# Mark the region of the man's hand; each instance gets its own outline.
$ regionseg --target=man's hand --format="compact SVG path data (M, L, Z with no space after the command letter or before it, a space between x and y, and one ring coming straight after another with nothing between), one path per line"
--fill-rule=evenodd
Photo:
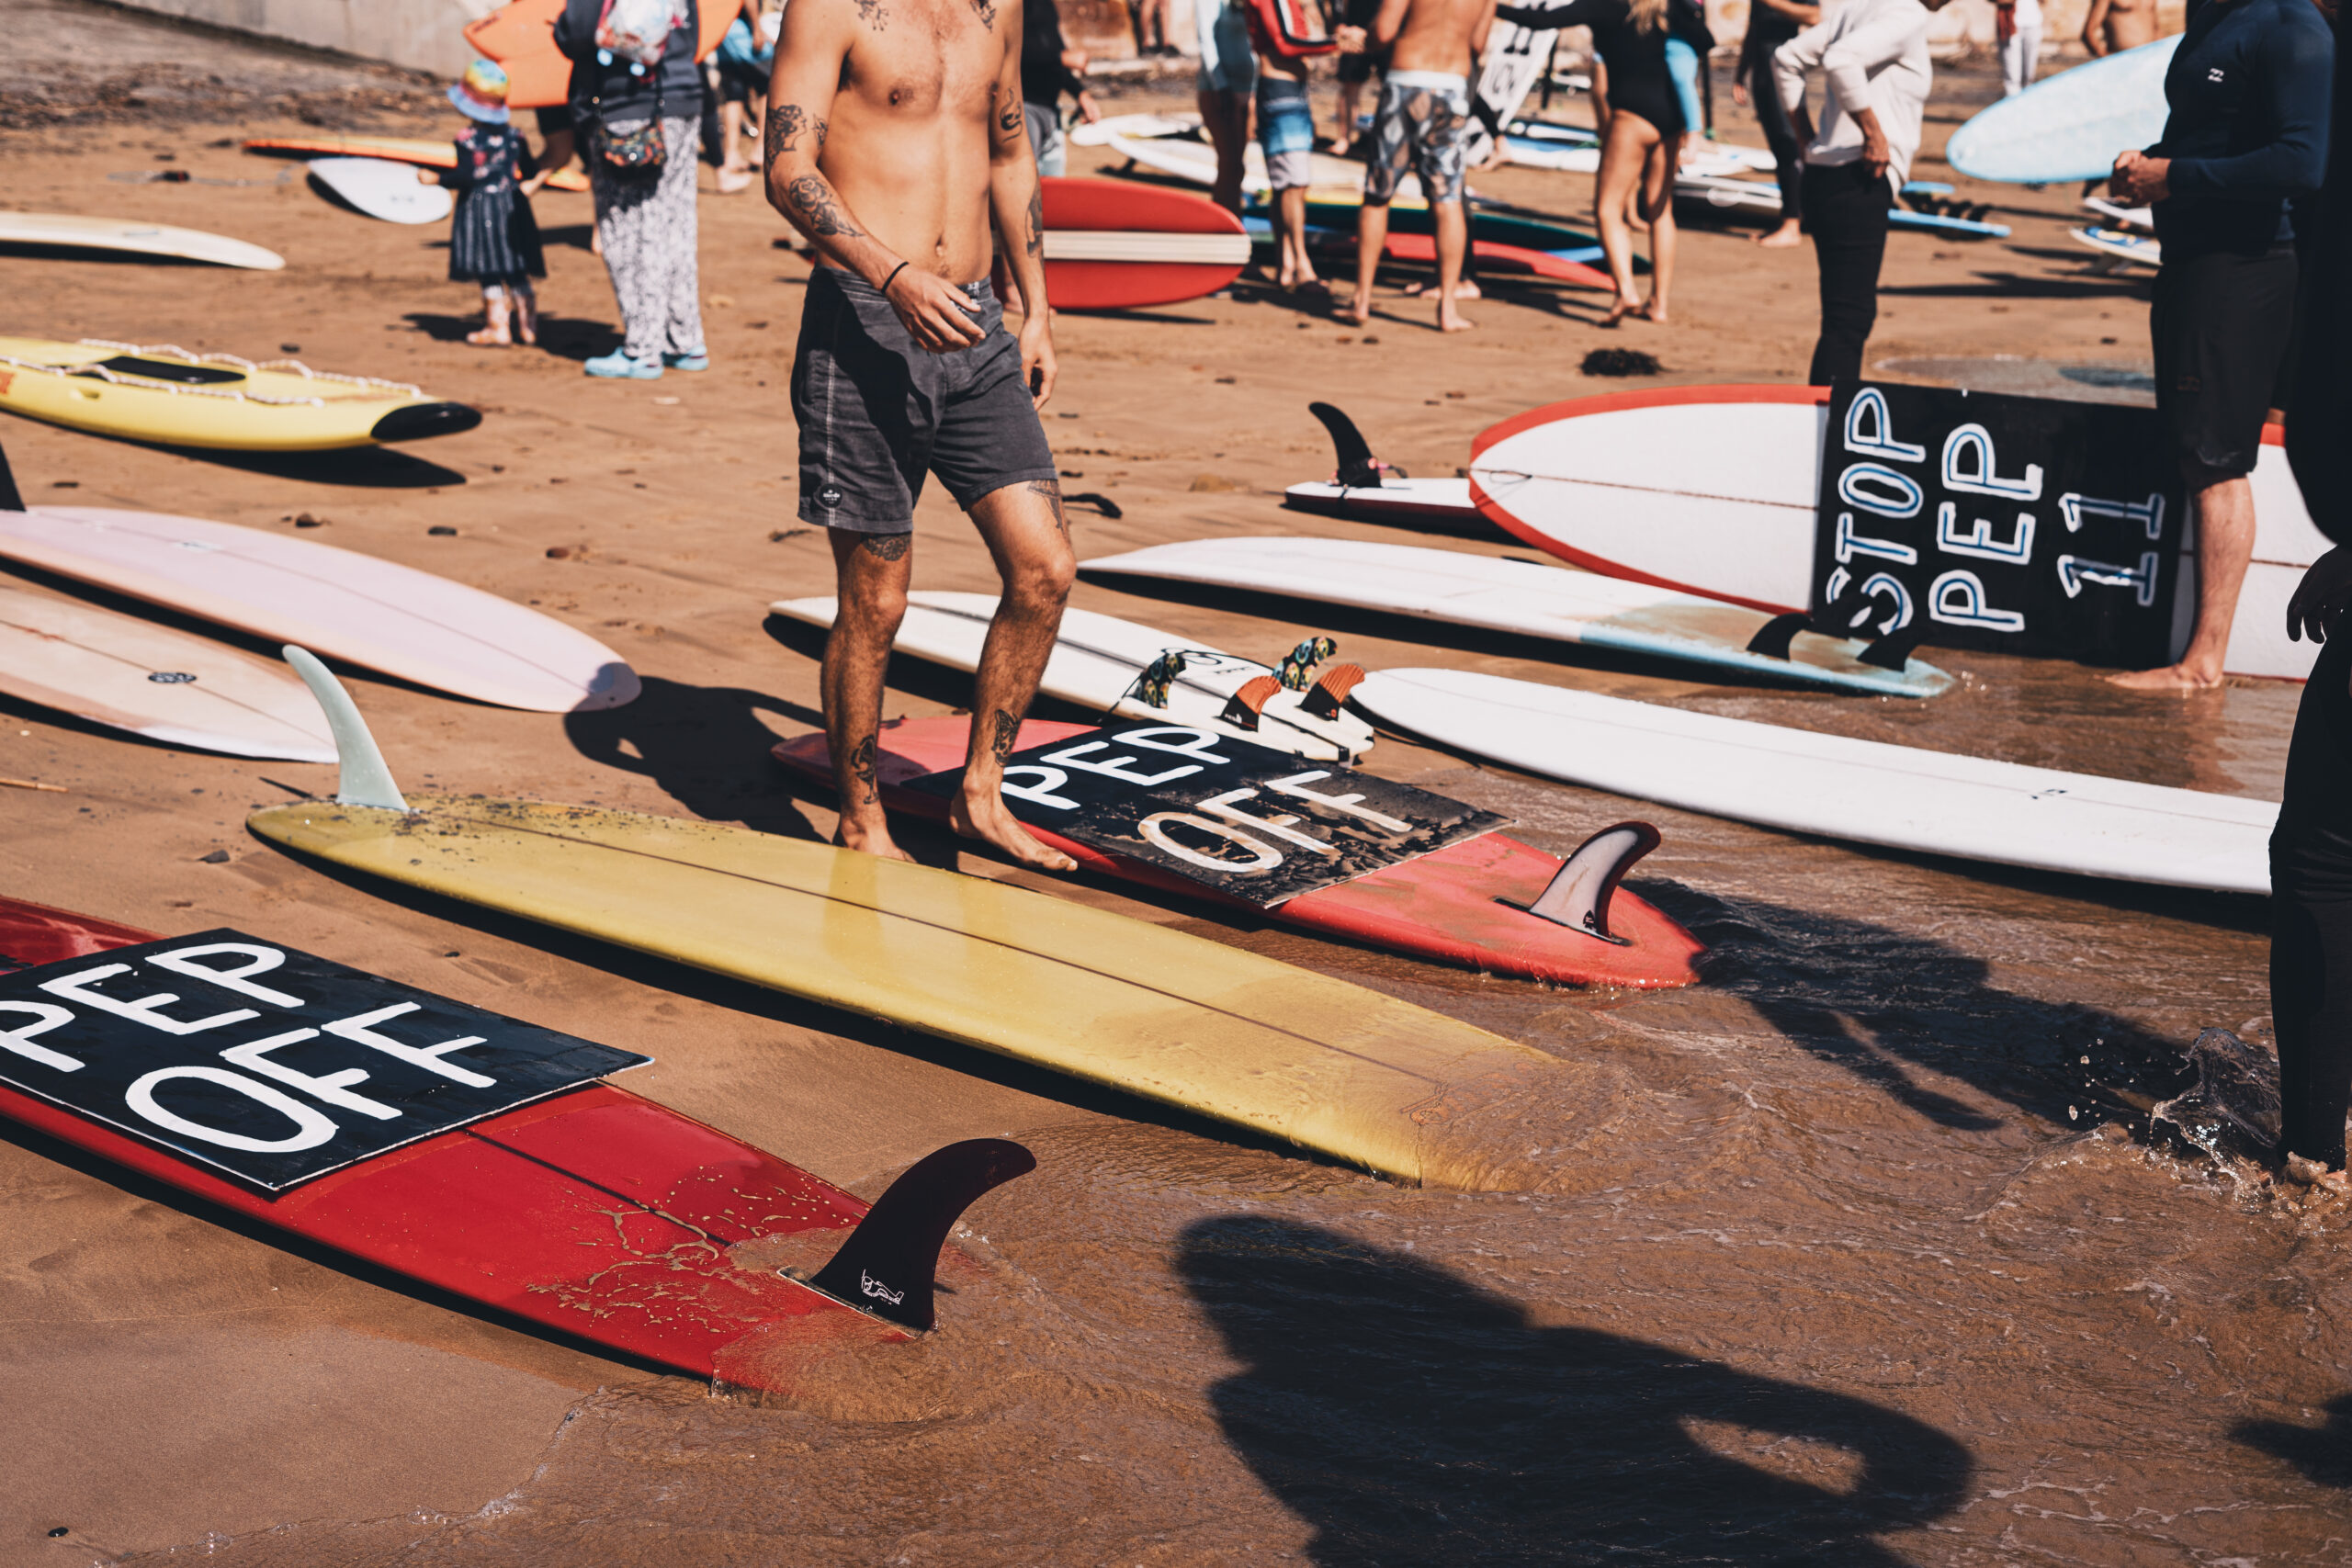
M2291 596L2287 612L2287 626L2290 640L2301 640L2306 635L2314 643L2324 643L2352 597L2352 548L2339 546L2324 554L2308 569Z
M1051 396L1057 374L1057 364L1052 341L1049 318L1042 311L1025 317L1018 339L1025 383L1032 394L1034 406L1041 409Z
M1081 92L1077 97L1077 106L1081 120L1086 123L1096 123L1102 118L1102 110L1091 92Z
M968 295L935 275L903 266L889 280L885 296L917 344L933 354L953 352L977 344L984 336Z
M1883 132L1873 119L1865 124L1861 160L1873 178L1883 179L1891 166L1891 147Z
M1336 29L1333 35L1338 46L1338 51L1344 54L1361 54L1367 51L1368 34L1365 28L1359 26L1344 25Z
M2145 205L2168 198L2170 158L2150 158L2138 151L2127 151L2117 157L2109 181L2110 192L2117 199L2132 206Z

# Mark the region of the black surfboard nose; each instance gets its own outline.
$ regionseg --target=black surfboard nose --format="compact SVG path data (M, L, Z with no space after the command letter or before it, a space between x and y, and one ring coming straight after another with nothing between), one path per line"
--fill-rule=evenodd
M472 407L450 401L440 401L399 407L383 415L370 430L370 438L380 443L414 440L456 434L474 429L482 423L482 414Z

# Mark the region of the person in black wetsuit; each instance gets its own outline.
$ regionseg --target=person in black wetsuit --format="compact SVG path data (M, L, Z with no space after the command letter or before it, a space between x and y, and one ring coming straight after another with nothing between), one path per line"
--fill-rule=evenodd
M2199 518L2199 620L2189 646L2175 666L2110 677L2120 685L2154 692L2220 685L2232 622L2255 538L2253 471L2265 420L2290 345L2297 287L2294 203L2320 184L2326 160L2333 39L2312 0L2191 0L2187 28L2165 75L2168 121L2157 145L2119 156L2110 184L2116 198L2132 205L2152 203L2164 263L2154 285L2150 321L2158 404Z
M1618 295L1602 324L1613 326L1631 315L1661 323L1667 321L1677 241L1672 210L1673 185L1683 135L1700 128L1688 124L1668 61L1668 39L1681 39L1705 62L1713 41L1697 0L1571 0L1568 5L1542 7L1499 6L1497 17L1533 30L1588 25L1607 72L1609 109L1596 186L1596 227ZM1634 201L1651 233L1652 286L1646 303L1638 297L1627 210Z
M1775 228L1756 238L1755 243L1769 248L1793 248L1802 243L1802 182L1804 142L1779 95L1771 60L1775 49L1820 20L1822 6L1799 0L1753 0L1734 82L1735 96L1744 95L1775 158L1782 221Z
M2305 269L2294 335L2301 347L2287 429L2287 452L2312 521L2335 543L2305 574L2288 607L2290 635L2308 634L2324 645L2302 695L2290 746L2280 817L2272 840L2272 1007L2280 1066L2281 1163L2289 1179L2346 1192L2346 1118L2352 1089L2352 631L2341 619L2352 598L2352 449L2344 437L2352 422L2352 305L2341 285L2352 265L2352 161L2339 141L2330 153L2324 184L2301 236ZM2338 19L2333 67L2333 113L2352 114L2352 62L2345 59Z
M1100 118L1100 110L1080 76L1087 56L1066 44L1057 0L1025 0L1021 69L1024 119L1038 169L1042 175L1059 176L1066 173L1067 149L1059 115L1059 100L1066 93L1074 100L1082 119L1091 123Z

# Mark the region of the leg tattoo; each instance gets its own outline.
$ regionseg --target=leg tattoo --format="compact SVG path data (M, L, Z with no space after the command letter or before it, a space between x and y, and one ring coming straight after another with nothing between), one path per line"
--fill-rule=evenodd
M990 746L992 757L1001 764L1014 750L1021 722L1017 716L1000 709L993 716L993 730Z
M851 750L849 761L852 773L863 786L863 797L857 804L872 804L878 798L876 761L878 745L876 734L868 733L858 740Z
M905 557L910 548L911 534L899 535L870 535L863 536L860 541L860 548L872 557L884 561L896 561Z
M1030 491L1045 500L1051 508L1056 526L1067 539L1069 533L1063 499L1057 479L1030 480L1026 487Z

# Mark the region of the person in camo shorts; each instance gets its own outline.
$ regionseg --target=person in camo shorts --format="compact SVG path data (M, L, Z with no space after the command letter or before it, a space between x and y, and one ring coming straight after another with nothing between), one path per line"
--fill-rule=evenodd
M1465 130L1470 119L1468 76L1494 19L1496 0L1385 0L1370 29L1343 26L1337 34L1343 54L1386 47L1392 57L1372 130L1373 146L1359 226L1358 279L1348 318L1360 326L1369 321L1374 279L1386 242L1388 207L1408 171L1417 174L1434 214L1439 270L1437 326L1443 332L1467 331L1473 324L1456 308L1468 238L1464 199Z

